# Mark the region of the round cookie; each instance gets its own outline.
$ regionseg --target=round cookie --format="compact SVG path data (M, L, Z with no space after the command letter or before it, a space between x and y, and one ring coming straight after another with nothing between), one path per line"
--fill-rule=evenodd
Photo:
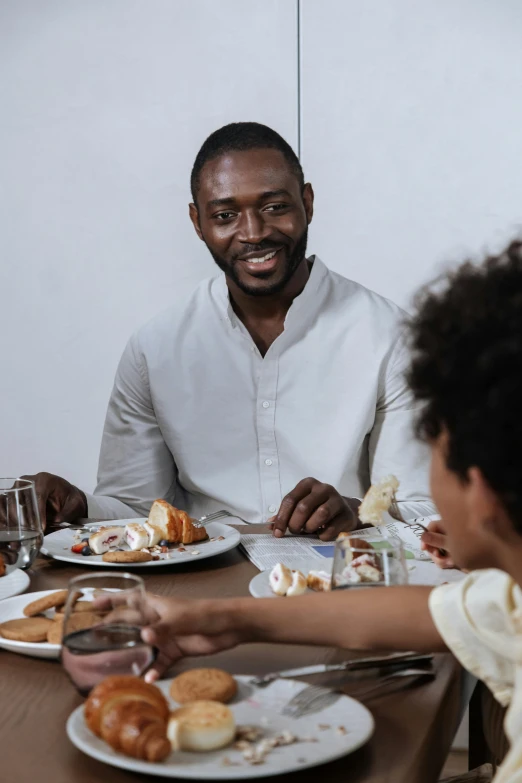
M228 703L237 693L237 684L234 678L226 671L212 668L200 668L188 670L177 676L170 685L170 695L177 703L184 704L200 700Z
M102 619L102 615L87 611L83 612L73 613L69 618L67 626L67 630L69 634L94 626ZM56 616L48 630L46 639L49 644L61 644L63 637L64 615Z
M41 614L50 609L63 606L67 600L68 590L60 590L36 600L26 605L23 612L26 617L32 617Z
M92 601L83 600L79 600L74 604L73 609L73 613L80 613L93 611L94 605ZM61 616L65 614L65 605L56 608L55 615Z
M0 635L5 638L15 641L30 643L42 642L46 641L49 628L53 625L53 621L47 618L35 617L30 618L16 619L0 623Z
M103 554L102 559L104 562L117 563L138 563L152 561L152 556L150 553L138 550L139 551L130 551L124 550L122 551L110 551Z

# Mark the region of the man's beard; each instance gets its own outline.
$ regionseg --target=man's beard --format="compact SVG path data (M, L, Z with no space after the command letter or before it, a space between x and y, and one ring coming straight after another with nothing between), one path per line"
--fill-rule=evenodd
M237 272L235 262L228 262L213 252L207 243L208 249L217 265L237 286L243 293L253 296L269 296L281 292L286 286L305 257L307 245L308 231L308 226L297 242L291 254L286 258L282 276L272 283L268 281L266 285L250 286L243 281ZM269 252L278 246L272 242L267 242L251 247L248 252L263 251ZM257 279L261 281L263 278L261 273Z

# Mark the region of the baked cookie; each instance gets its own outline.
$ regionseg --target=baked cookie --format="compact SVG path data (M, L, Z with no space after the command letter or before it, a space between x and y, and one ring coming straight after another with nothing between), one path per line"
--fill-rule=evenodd
M78 600L73 607L73 613L79 613L93 611L94 607L94 603L92 601L82 600ZM56 608L55 615L61 615L65 614L65 605Z
M32 617L43 613L51 609L63 606L67 600L68 592L67 590L60 590L43 597L26 605L22 613L27 617ZM76 603L82 594L79 592L73 597L73 601Z
M102 559L104 562L117 563L138 563L152 561L152 556L150 553L142 551L129 551L126 550L122 551L110 551L103 554Z
M184 672L174 679L170 687L170 695L177 703L186 704L193 701L204 700L225 703L229 702L237 693L237 682L227 671L211 668L198 668Z
M42 642L46 641L49 628L53 625L53 621L47 618L35 617L30 618L16 619L0 623L0 635L5 638L15 641L30 643Z
M102 615L85 611L71 614L67 626L67 630L69 634L94 626L102 619ZM51 644L61 644L63 637L64 615L57 615L48 629L46 641Z

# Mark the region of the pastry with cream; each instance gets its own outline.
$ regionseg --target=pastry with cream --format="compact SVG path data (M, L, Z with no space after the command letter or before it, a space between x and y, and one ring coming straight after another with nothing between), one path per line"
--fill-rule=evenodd
M187 704L171 713L169 719L167 729L167 736L174 751L184 751L207 752L220 749L230 744L235 739L236 727L232 711L225 705L219 702L200 700Z
M111 527L103 527L89 537L88 544L93 554L100 555L108 552L110 548L117 547L122 543L125 531L124 526L115 526Z
M364 523L378 526L383 524L383 514L388 511L399 485L398 479L394 475L389 475L377 483L372 485L367 492L358 510L358 514L360 521Z
M279 596L286 596L288 591L292 584L292 571L288 567L281 563L278 563L272 570L269 576L269 582L272 592Z

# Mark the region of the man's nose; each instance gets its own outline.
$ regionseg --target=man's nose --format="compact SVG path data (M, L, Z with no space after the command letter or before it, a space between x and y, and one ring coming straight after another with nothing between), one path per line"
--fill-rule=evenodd
M241 213L238 234L239 241L251 244L258 244L269 236L270 230L265 221L261 212L257 210L247 210Z

